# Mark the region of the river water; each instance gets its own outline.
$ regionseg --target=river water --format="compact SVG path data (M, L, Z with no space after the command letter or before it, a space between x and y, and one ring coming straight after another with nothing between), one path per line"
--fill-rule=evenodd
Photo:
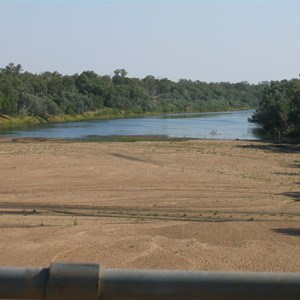
M84 121L76 122L51 123L20 128L8 129L4 129L0 130L0 136L11 137L23 137L64 138L83 138L91 136L135 136L133 135L144 136L150 135L157 136L165 136L173 138L179 138L224 139L229 140L233 139L248 140L257 140L261 139L257 132L258 126L248 122L248 118L253 114L253 110L245 111L222 112L206 113L187 113L163 115L150 117L101 120Z

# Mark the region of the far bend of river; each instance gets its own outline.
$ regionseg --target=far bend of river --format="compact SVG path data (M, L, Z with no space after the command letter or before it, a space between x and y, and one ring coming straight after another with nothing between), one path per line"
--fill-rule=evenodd
M234 139L247 140L259 140L261 139L256 133L258 126L248 122L248 118L254 113L252 109L247 111L220 112L214 113L188 113L172 114L149 117L132 118L101 120L94 120L74 122L55 123L51 123L13 129L4 129L0 130L0 137L22 137L65 138L83 138L91 136L145 136L149 135L154 136L166 136L172 138L182 138L215 139L223 139L230 140Z

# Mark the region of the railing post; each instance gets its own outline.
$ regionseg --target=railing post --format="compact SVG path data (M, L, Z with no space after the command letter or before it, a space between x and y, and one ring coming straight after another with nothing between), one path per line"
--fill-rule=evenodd
M49 275L49 279L47 287L47 300L99 300L99 276L100 264L80 264L58 263L52 263L50 266Z
M49 273L49 268L24 268L6 267L2 267L0 270L0 299L46 299L46 289Z

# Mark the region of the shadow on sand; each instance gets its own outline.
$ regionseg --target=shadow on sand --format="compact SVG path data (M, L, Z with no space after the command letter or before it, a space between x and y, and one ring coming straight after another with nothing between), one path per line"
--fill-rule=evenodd
M291 198L296 201L300 201L300 192L284 192L286 193L282 193L281 195Z
M300 228L277 228L272 230L274 231L274 232L285 235L300 237Z
M244 149L253 149L265 151L270 151L278 153L294 153L299 152L300 154L300 144L296 144L278 143L272 143L266 142L262 144L261 140L260 143L256 143L254 142L248 145L237 145L236 147ZM300 167L300 163L298 161L296 167Z

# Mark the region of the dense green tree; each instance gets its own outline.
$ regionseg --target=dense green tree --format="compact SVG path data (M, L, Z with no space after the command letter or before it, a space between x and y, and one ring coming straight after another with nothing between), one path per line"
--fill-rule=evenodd
M116 69L115 71L114 69L114 74L115 74L112 79L114 84L121 84L126 82L125 78L127 74L127 71L124 69Z
M285 137L292 136L299 136L300 130L300 80L293 79L289 81L285 80L281 81L273 81L268 84L265 83L264 90L260 100L258 109L252 119L252 121L261 125L268 134L275 136L280 140Z
M22 66L11 63L0 70L0 114L15 116L27 115L44 117L68 114L82 114L88 111L95 111L106 107L128 112L140 113L145 112L176 112L209 111L255 107L266 83L255 85L244 82L233 84L227 82L215 83L208 83L182 79L177 82L172 81L166 78L158 79L153 76L149 75L142 79L127 77L126 69L116 69L112 77L107 75L101 76L92 71L85 71L80 74L68 75L63 75L57 72L44 72L40 74L34 74L22 71ZM295 120L299 118L299 105L297 101L299 93L299 87L294 86L294 96L289 100L294 112L288 116ZM282 100L280 110L283 118L286 117L286 110Z

